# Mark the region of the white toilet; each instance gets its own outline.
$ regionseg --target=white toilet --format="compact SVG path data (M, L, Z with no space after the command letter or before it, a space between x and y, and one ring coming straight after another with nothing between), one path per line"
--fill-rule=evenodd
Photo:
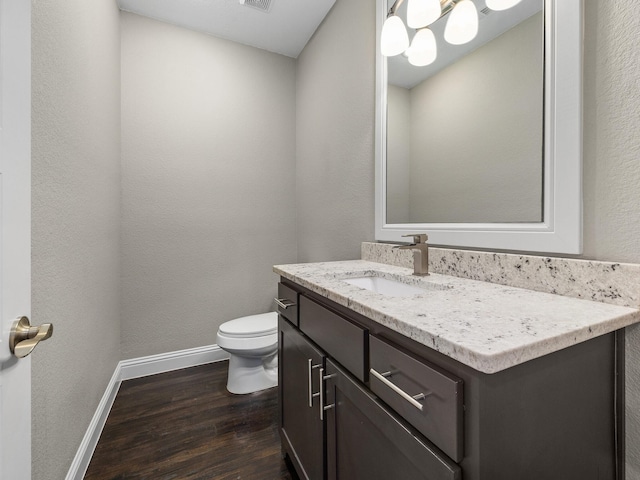
M277 386L277 357L278 339L277 326L278 316L277 311L234 319L222 324L217 333L217 345L230 354L227 389L231 394L246 394Z

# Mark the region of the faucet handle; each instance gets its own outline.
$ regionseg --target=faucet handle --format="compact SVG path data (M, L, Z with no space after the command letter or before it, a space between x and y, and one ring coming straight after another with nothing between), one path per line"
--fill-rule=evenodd
M426 243L428 239L428 235L426 234L408 234L406 235L402 235L402 237L413 237L413 243L418 244L424 244Z

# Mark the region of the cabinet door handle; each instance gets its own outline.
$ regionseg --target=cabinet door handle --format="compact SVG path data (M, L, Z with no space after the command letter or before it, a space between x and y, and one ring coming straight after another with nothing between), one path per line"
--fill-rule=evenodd
M320 364L316 365L313 365L312 359L308 359L308 405L310 408L313 407L313 398L319 396L321 392L313 393L312 388L313 390L312 383L312 370L322 367Z
M385 385L391 389L416 408L422 411L424 409L424 405L417 401L423 399L427 396L423 393L412 396L407 393L398 387L386 378L387 377L391 376L389 371L382 374L371 368L370 373L379 380Z
M320 388L319 395L320 393L320 421L324 420L324 413L325 411L335 407L335 404L328 405L324 406L324 392L325 386L324 381L336 376L336 374L324 375L324 368L320 368L319 372Z
M286 299L274 298L275 303L280 307L286 310L287 309L296 305L296 303L290 300Z

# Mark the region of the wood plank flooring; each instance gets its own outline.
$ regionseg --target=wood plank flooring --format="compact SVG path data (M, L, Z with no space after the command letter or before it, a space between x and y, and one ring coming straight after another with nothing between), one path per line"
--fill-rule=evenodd
M231 395L225 389L228 363L225 361L123 382L121 386L85 477L92 480L150 479L166 480L183 479L193 480L220 479L274 480L283 479L295 480L282 457L277 426L277 388L246 395Z

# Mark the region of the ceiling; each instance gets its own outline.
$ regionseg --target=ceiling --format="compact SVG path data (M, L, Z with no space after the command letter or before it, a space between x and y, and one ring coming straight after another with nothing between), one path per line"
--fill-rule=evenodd
M117 0L120 9L190 29L210 34L222 38L295 58L299 55L336 0L245 0L246 4L241 4L239 0ZM268 5L268 12L249 4Z

